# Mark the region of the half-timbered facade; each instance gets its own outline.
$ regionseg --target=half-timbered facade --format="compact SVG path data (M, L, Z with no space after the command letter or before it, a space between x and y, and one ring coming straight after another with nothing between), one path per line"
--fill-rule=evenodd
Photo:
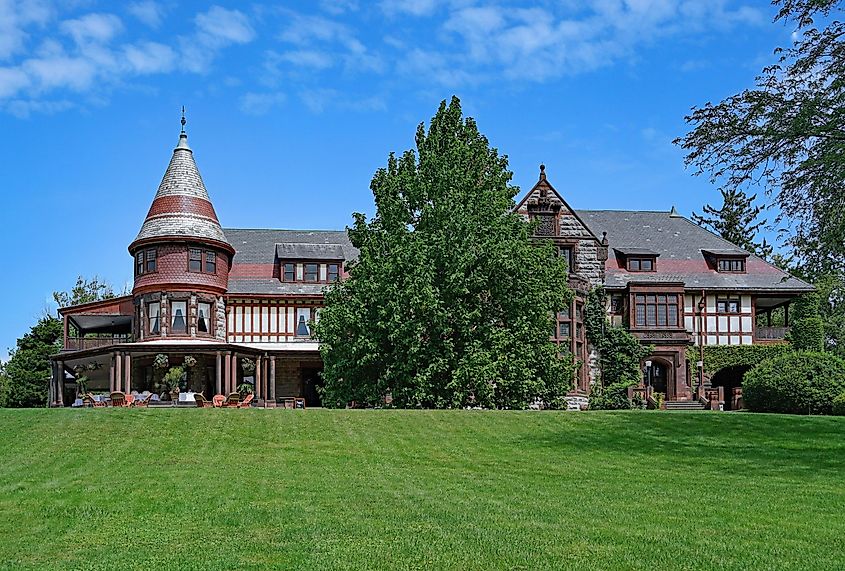
M64 406L75 393L75 379L84 370L90 391L153 391L164 366L189 365L191 388L206 395L230 393L244 382L255 388L256 404L270 406L290 396L304 398L308 406L318 405L321 364L318 345L311 337L313 323L318 320L325 288L344 278L347 264L358 256L345 231L222 229L183 130L141 229L129 247L134 269L133 291L127 296L60 309L65 331L63 351L54 357L54 374L49 393L52 406ZM587 339L584 324L584 306L589 290L603 285L607 292L607 310L613 325L624 326L655 351L648 360L648 380L671 401L690 400L700 375L687 357L689 346L782 342L786 328L761 325L759 317L789 303L792 298L812 287L690 222L676 213L573 209L548 180L542 165L539 180L516 206L517 212L537 222L536 239L551 241L570 267L569 284L576 294L572 304L556 316L552 338L561 346L561 353L582 361L572 394L586 396L596 378L596 352Z

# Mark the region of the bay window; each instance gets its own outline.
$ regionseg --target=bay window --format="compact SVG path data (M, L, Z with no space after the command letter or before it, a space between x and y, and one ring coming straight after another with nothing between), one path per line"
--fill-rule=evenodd
M637 327L678 327L679 319L679 303L677 294L635 294L635 323Z

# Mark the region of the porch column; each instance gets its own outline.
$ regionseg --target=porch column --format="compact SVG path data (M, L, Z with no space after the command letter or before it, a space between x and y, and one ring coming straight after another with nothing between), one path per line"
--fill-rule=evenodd
M227 395L231 392L233 392L229 390L229 384L232 382L228 379L232 376L232 353L226 353L226 367L223 371L223 377L224 375L223 383L226 388L224 389Z
M115 369L114 382L112 387L111 392L117 392L120 388L122 376L122 355L119 353L115 353Z
M58 361L58 372L56 386L56 403L58 407L64 407L63 398L64 381L65 371L65 365L63 361Z
M255 400L261 398L262 394L261 386L262 380L262 368L263 364L262 357L259 355L256 360L256 363L254 377L254 384Z
M109 369L109 392L113 392L115 384L115 356L113 352L110 356Z
M124 389L125 394L131 394L131 355L127 353L124 357L125 391Z
M56 386L58 382L58 363L54 361L52 364L52 373L49 385L48 386L48 407L53 407L57 406L57 402L56 395L57 393Z
M237 367L238 357L236 353L232 353L231 366L230 388L229 392L236 392L238 383L237 382Z
M270 397L271 402L275 404L276 400L276 390L275 386L276 374L276 360L275 356L270 356L270 372L268 380L269 388L268 392Z
M218 351L216 354L216 383L215 387L216 393L214 394L222 394L222 376L221 363L222 359L221 356L221 352Z

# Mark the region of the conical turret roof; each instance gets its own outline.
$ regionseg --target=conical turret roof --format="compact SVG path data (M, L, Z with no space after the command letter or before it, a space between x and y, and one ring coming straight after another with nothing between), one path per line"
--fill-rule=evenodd
M188 145L187 136L183 128L176 147L139 234L130 246L130 251L137 245L172 238L178 239L193 238L199 241L217 243L225 248L234 251L226 239L194 159L192 151Z

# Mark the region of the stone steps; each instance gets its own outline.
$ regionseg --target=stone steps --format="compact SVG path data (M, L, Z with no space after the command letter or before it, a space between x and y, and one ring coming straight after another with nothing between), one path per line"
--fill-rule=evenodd
M701 403L697 401L666 401L665 406L666 410L691 411L701 410L705 410L705 406Z

